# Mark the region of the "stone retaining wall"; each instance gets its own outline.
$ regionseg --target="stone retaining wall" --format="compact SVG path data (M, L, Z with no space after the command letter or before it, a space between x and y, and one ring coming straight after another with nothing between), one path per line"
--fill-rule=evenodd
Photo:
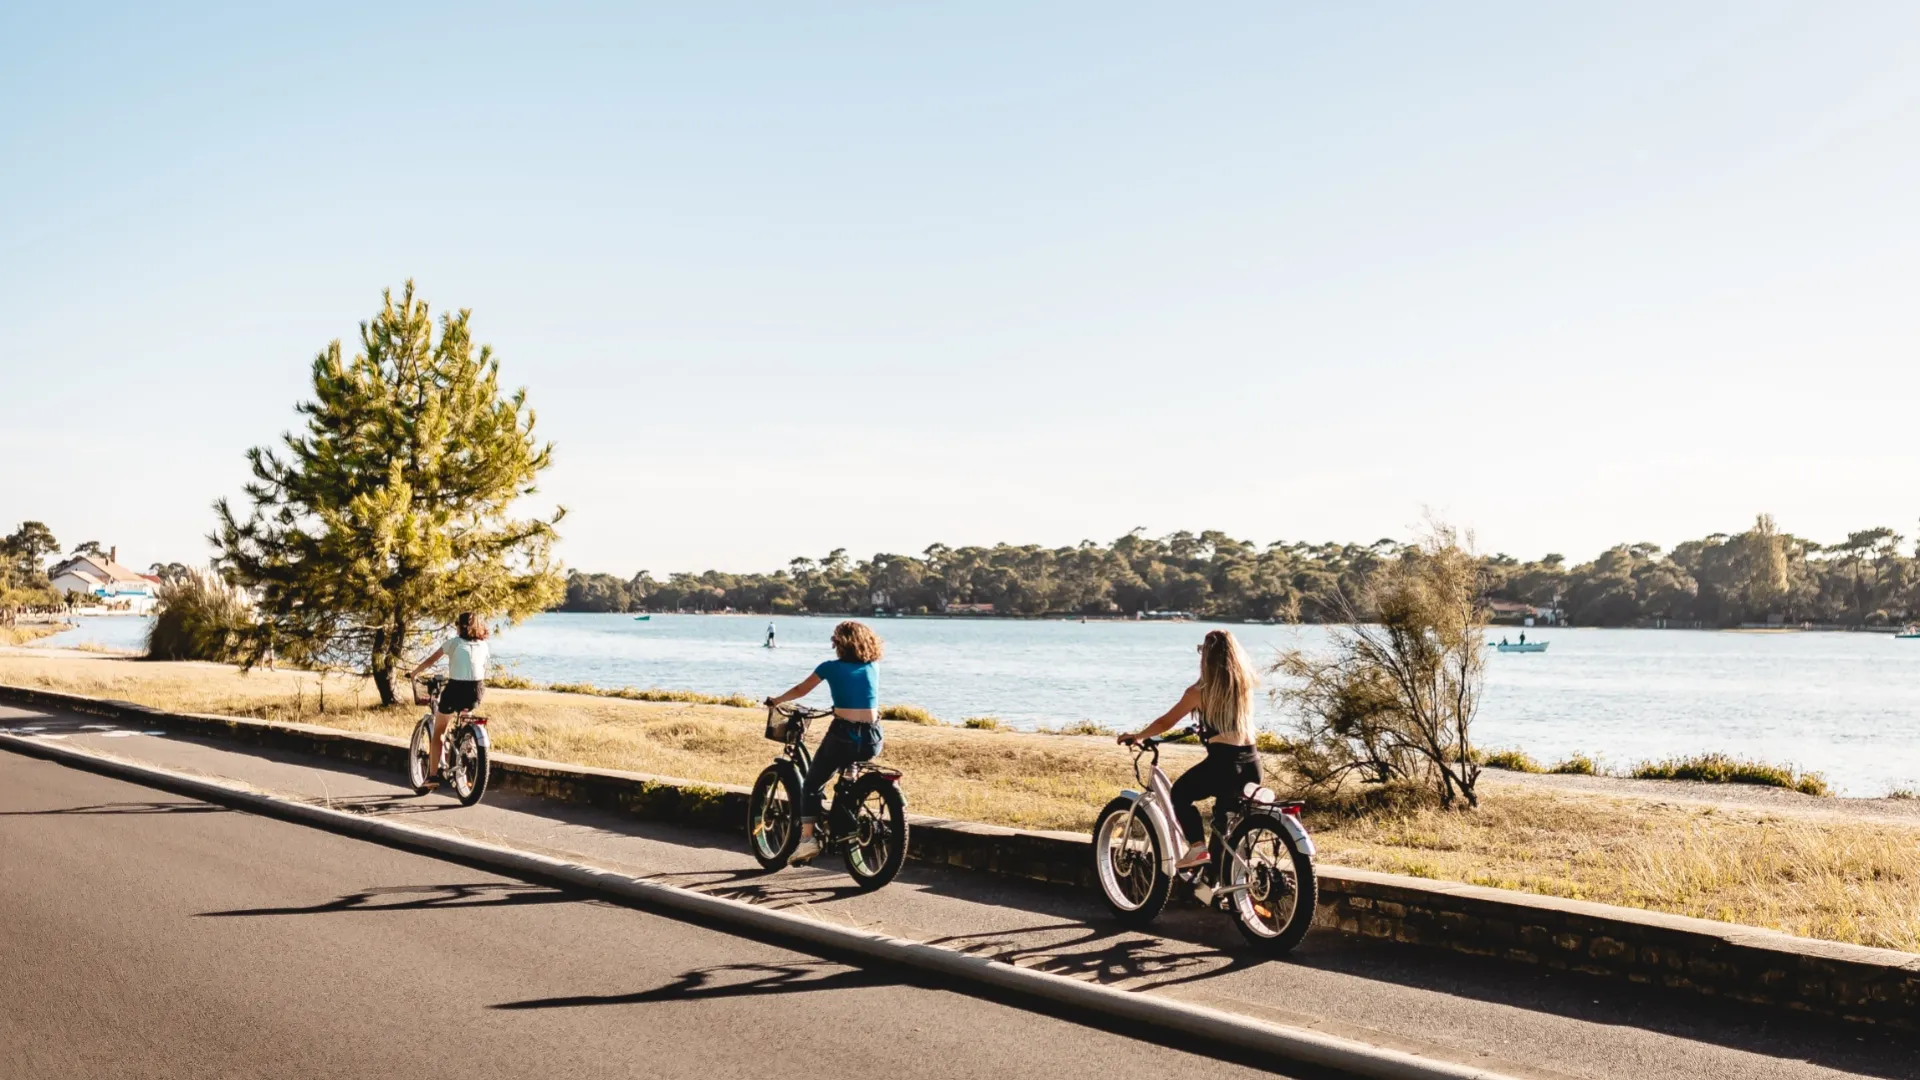
M1361 937L1567 971L1908 1030L1920 1030L1920 955L1800 938L1762 929L1531 894L1322 865L1318 925ZM747 789L503 756L496 756L493 781L497 789L631 813L640 817L726 830L742 829L747 815ZM95 714L137 724L404 771L407 745L395 738L244 718L161 712L141 705L0 685L0 703ZM1027 831L915 816L911 857L961 868L1091 888L1091 860L1084 834Z

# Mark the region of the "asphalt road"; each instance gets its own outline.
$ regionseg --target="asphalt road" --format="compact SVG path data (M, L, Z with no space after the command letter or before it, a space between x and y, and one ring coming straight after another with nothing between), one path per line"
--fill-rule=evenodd
M878 894L859 893L837 866L762 874L742 851L741 838L502 792L469 809L441 796L413 797L385 771L227 742L136 730L85 716L0 707L0 729L169 769L243 782L274 793L538 852L1078 977L1529 1077L1652 1080L1824 1080L1835 1077L1920 1078L1920 1044L1909 1038L1569 974L1376 944L1316 932L1285 962L1251 959L1227 922L1195 907L1171 909L1147 935L1122 930L1089 892L914 863ZM19 1021L9 927L22 924L15 877L63 862L38 852L113 846L113 858L75 855L91 874L46 883L55 911L107 894L139 889L232 890L255 880L302 888L278 901L209 899L194 911L335 905L306 917L237 916L188 920L195 933L211 922L318 924L315 946L366 952L338 934L352 921L410 917L464 904L537 920L556 908L589 907L624 927L607 941L688 932L639 913L568 902L457 867L283 824L255 823L276 842L260 852L241 846L238 869L160 856L151 883L143 846L117 875L110 872L129 821L201 826L244 816L209 808L143 813L144 804L181 801L146 789L125 788L111 800L61 786L40 793L32 815L4 804L26 797L11 778L21 761L0 751L0 1037ZM593 971L609 946L593 936L554 935L526 968L484 965L490 986L464 1014L494 1031L507 1011L584 1012L590 1025L658 1012L586 1007L540 1010L483 1008L517 1000L648 993L702 971L687 997L700 1000L721 985L759 981L758 999L741 1013L840 997L838 985L805 985L845 971L816 964L804 974L768 974L727 967L736 951L778 952L696 931L711 947L627 980L601 978L587 991L552 984ZM1036 1017L973 999L913 988L935 997L942 1020L956 1001L993 1012L981 1038L998 1049ZM404 864L417 870L375 879L319 873L318 850L345 852L370 867ZM940 1049L897 1076L938 1076L973 1065L967 1054ZM400 983L434 967L431 950L420 956L398 951L377 977ZM369 889L483 882L496 890L477 899L454 892L360 894ZM1150 1059L1105 1056L1100 1071L1127 1074ZM7 1056L22 1038L0 1040L0 1080L12 1078ZM1144 1045L1106 1035L1100 1045L1145 1054ZM436 995L460 994L459 980L433 979ZM1043 1054L1011 1069L1016 1076L1047 1067ZM766 987L814 990L795 999L773 996ZM283 993L272 980L249 1000ZM713 1063L717 1075L734 1071L732 1058ZM301 978L332 978L325 963ZM77 772L71 783L109 783ZM369 993L349 981L349 996Z
M62 1077L783 1077L1230 1077L1264 1075L1254 1070L943 989L918 986L738 937L286 823L209 806L56 765L0 752L0 1078Z

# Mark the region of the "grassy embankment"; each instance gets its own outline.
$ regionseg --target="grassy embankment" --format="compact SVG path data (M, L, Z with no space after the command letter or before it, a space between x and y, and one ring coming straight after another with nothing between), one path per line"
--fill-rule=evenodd
M0 646L14 646L25 645L71 628L66 624L31 623L12 626L0 626Z
M1628 793L1568 791L1512 774L1484 783L1483 806L1471 814L1361 805L1354 799L1319 800L1308 812L1327 862L1760 925L1811 936L1920 952L1920 827L1885 821L1857 821L1823 809L1840 801L1811 799L1778 810L1719 806ZM707 781L746 784L773 755L757 709L715 704L692 694L632 691L629 698L496 689L487 701L496 746L505 753ZM1030 828L1085 830L1100 806L1132 781L1128 756L1106 740L910 723L888 724L886 760L906 770L916 812ZM415 719L412 708L379 710L369 683L351 677L264 671L245 676L217 665L148 663L103 657L0 655L0 682L132 700L167 709L291 720L404 737ZM1176 773L1197 755L1192 748L1171 747L1166 764Z

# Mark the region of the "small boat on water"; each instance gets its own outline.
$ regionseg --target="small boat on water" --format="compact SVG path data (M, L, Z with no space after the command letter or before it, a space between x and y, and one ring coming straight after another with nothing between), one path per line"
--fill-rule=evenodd
M634 621L650 621L651 617L651 614L644 614L640 615L634 616Z
M1912 626L1908 626L1894 634L1895 639L1920 639L1920 627Z
M1504 642L1488 643L1502 653L1544 653L1548 649L1549 642L1530 642L1512 643Z

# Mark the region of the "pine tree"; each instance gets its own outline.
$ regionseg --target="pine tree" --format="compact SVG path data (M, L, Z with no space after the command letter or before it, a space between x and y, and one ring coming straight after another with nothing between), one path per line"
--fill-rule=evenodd
M272 651L285 661L348 666L372 676L384 704L395 704L394 673L461 610L516 621L557 603L565 587L550 558L561 508L546 518L515 519L514 503L536 492L535 480L550 463L552 446L535 440L524 388L502 397L492 348L471 342L469 309L441 317L437 342L428 309L409 280L398 302L385 290L382 311L360 327L362 351L347 361L336 339L312 362L314 400L299 404L306 430L283 435L284 449L250 449L252 513L242 523L224 498L216 503L218 564L231 580L254 593L259 619L244 647L248 665Z

